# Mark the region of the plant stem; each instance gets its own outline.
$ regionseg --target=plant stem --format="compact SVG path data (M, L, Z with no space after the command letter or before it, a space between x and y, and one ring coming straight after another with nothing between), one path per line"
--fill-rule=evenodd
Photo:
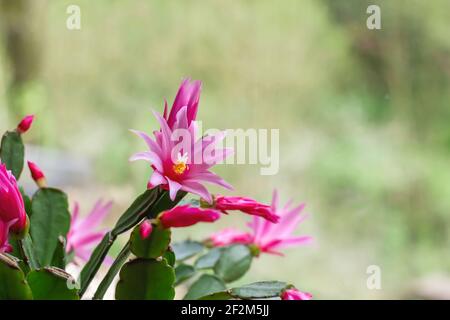
M79 279L81 284L80 293L80 297L85 293L89 285L98 271L109 250L118 236L131 229L141 222L145 218L154 218L161 212L173 208L186 194L186 192L179 191L176 198L173 202L170 200L168 191L157 188L149 190L140 195L119 219L114 228L106 234L100 243L96 248L81 273Z
M122 266L126 261L130 254L130 242L127 243L123 248L117 257L100 284L97 289L93 297L94 300L101 300L104 296L106 292L111 284L114 278L120 270Z

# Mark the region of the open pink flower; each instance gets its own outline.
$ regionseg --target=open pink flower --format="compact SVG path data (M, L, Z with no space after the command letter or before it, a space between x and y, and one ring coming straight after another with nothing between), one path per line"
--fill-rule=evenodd
M220 232L212 235L210 238L213 244L217 242L217 246L221 246L236 243L242 243L251 244L257 247L260 252L281 255L279 249L311 243L312 238L308 236L293 236L292 234L300 223L307 217L301 214L305 204L292 208L290 202L281 209L278 205L278 192L274 191L272 202L270 207L272 212L280 217L279 223L273 223L259 216L254 216L252 221L248 225L252 231L248 233L240 233L234 230L233 233L229 233L226 237L221 236ZM215 240L219 237L220 241ZM250 241L243 241L248 239Z
M294 288L293 289L289 289L284 291L281 296L281 299L284 300L311 300L312 298L312 294L305 292L300 291Z
M162 129L155 131L153 139L145 133L131 130L143 139L148 145L149 151L137 153L131 157L129 161L143 160L150 163L154 171L148 182L148 187L153 188L160 185L169 191L171 200L174 200L178 191L183 190L200 196L210 203L212 202L212 197L203 183L212 183L229 189L233 188L220 177L209 170L214 165L222 161L231 153L231 149L222 149L215 146L225 137L223 132L211 136L197 137L195 119L198 102L196 89L180 89L174 107L169 114L168 119L155 112L154 113ZM186 92L190 94L188 99L183 96ZM189 105L179 106L187 100ZM195 88L200 85L191 85ZM184 81L182 87L187 85Z
M12 247L10 246L8 242L9 230L10 226L16 221L14 220L13 220L9 222L8 223L1 220L0 221L0 253L10 252L12 251Z
M220 212L212 209L204 209L197 207L192 207L188 205L182 205L173 208L173 209L164 212L159 216L159 220L161 224L164 228L179 227L185 227L193 225L200 222L214 222L220 218Z
M279 220L279 216L276 213L271 206L258 202L253 199L245 197L227 196L220 196L220 195L215 198L214 207L219 210L225 213L232 210L238 210L250 215L263 217L265 219L275 223Z
M16 221L10 226L10 230L15 233L21 233L26 228L27 222L27 218L23 199L17 185L16 179L9 170L7 170L5 165L0 163L0 218L4 223L8 223L11 221Z
M98 230L101 223L109 213L112 206L112 202L109 202L103 205L102 201L97 201L90 213L85 217L79 217L79 206L76 202L72 215L70 229L67 235L67 241L66 250L68 253L73 252L75 256L75 263L79 263L79 260L88 261L93 248L98 244L105 234L107 230Z

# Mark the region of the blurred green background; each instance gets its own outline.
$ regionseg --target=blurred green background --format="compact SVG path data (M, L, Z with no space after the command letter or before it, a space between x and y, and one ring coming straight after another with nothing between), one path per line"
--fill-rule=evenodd
M0 0L1 49L0 54L0 128L12 128L23 114L36 113L37 119L26 139L29 144L41 146L33 155L47 172L62 167L53 180L68 189L72 200L80 201L85 212L99 196L116 201L114 214L118 214L145 185L150 172L145 163L128 163L128 156L146 146L126 130L132 128L150 132L157 127L150 110L162 110L164 97L172 102L181 79L186 76L204 81L199 116L205 126L216 128L280 128L280 172L274 176L260 176L258 166L220 166L217 171L235 186L235 192L269 202L274 186L280 190L284 201L306 202L310 217L299 229L299 233L315 236L315 245L287 250L285 257L264 256L254 263L252 271L242 282L265 279L287 280L318 298L398 298L415 296L417 280L436 275L448 275L450 264L449 246L450 222L450 2L446 0L421 1L331 0L240 1L48 0ZM247 218L236 213L214 225L204 225L174 232L179 240L187 235L200 239L212 231L228 225L243 226ZM45 162L46 148L57 155L61 152L74 161L88 161L88 178L77 180L78 172L65 170L68 161ZM366 267L377 264L382 270L382 290L368 290ZM66 29L67 7L70 3L81 7L81 30ZM382 30L367 30L368 4L381 6Z

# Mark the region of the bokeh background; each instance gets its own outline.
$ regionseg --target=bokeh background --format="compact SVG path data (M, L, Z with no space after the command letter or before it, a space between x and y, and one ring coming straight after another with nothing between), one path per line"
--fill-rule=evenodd
M252 265L252 271L242 282L265 279L286 280L322 299L443 297L449 291L450 245L450 39L450 2L446 0L421 1L335 0L236 1L52 0L0 0L0 129L12 128L24 114L35 113L37 118L32 131L25 137L29 147L28 158L37 162L47 171L51 185L66 188L72 201L79 201L85 213L98 197L115 201L110 224L144 187L151 170L143 163L129 163L127 159L132 153L145 148L141 141L128 132L128 128L150 131L157 127L150 110L162 110L164 97L172 102L181 79L186 76L204 81L199 114L205 126L216 128L280 128L280 172L273 176L260 176L258 166L220 166L216 171L234 185L236 192L269 202L274 186L279 189L283 199L306 203L310 217L297 232L315 236L315 245L285 251L285 257L262 256ZM247 217L237 214L222 219L218 224L197 226L175 232L175 237L201 239L212 231L228 225L244 227ZM382 30L367 30L368 4L379 4L382 15ZM368 265L378 265L382 272L382 290L369 290L366 285ZM66 29L67 7L70 3L81 7L81 30Z

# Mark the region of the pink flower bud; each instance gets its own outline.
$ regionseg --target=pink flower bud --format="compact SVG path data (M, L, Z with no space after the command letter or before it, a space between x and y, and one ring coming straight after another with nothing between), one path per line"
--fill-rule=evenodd
M191 207L188 205L183 205L174 208L161 214L159 218L161 223L164 228L179 227L185 227L193 225L200 222L214 222L220 218L220 212L212 209L204 209L196 207Z
M139 230L140 235L141 239L145 240L146 239L151 235L153 228L151 223L147 220L140 225Z
M18 125L17 127L17 131L21 134L22 134L28 131L31 126L34 119L34 115L28 115L24 117Z
M4 223L14 221L9 230L16 234L21 234L27 226L27 217L22 196L20 192L15 178L10 171L7 170L5 165L0 163L0 218Z
M293 289L289 289L284 291L281 296L281 299L284 300L310 300L312 299L312 295L310 293L302 292L294 288Z
M31 173L31 175L33 179L40 188L43 188L47 186L46 179L44 174L42 170L34 163L30 161L28 161L28 166Z
M250 198L244 197L222 196L217 196L215 200L215 208L225 213L228 211L237 210L250 215L262 217L271 222L277 223L280 217L273 211L271 206L258 202Z

